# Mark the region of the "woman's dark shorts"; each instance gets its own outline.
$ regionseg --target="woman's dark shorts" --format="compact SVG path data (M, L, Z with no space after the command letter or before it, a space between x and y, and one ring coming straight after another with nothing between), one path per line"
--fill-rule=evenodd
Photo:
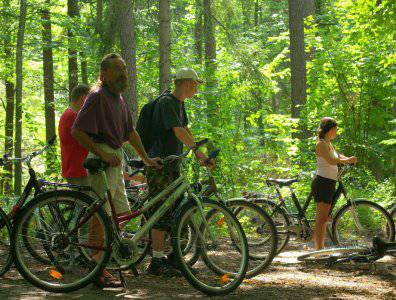
M311 186L312 194L314 198L315 202L323 202L328 204L332 203L335 192L336 185L336 181L335 180L323 177L317 175L312 182Z

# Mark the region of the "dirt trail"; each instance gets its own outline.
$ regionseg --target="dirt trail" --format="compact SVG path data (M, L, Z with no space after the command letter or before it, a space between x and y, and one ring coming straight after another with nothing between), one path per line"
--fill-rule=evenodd
M388 256L371 266L359 265L339 265L330 269L317 266L309 266L299 263L296 258L303 250L292 250L281 254L264 274L245 281L235 292L221 299L289 299L293 300L304 299L368 299L372 300L377 299L391 300L396 299L396 259ZM86 300L103 299L109 300L116 299L185 299L190 298L211 299L193 289L184 279L166 279L142 275L136 278L131 275L126 276L128 287L126 292L118 290L99 290L91 286L70 294L51 294L38 289L25 282L14 268L0 280L0 299L27 299L31 300L42 299L82 299Z

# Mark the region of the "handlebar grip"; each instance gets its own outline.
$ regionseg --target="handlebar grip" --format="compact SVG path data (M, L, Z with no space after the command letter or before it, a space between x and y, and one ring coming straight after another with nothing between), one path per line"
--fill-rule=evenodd
M211 151L208 155L208 157L204 162L206 165L209 164L209 163L211 159L215 159L219 154L221 150L222 149L218 149Z
M197 149L207 143L209 140L210 139L206 138L200 141L196 142L195 148Z
M128 160L127 162L128 166L138 169L140 169L144 167L145 165L143 161L141 160L135 160L131 159L133 160Z
M221 150L222 149L216 149L212 151L208 154L208 158L213 159L215 159L219 154Z

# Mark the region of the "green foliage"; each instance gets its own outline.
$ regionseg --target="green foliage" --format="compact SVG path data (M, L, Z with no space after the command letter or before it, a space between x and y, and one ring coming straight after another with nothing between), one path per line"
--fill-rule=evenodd
M396 33L395 1L383 0L379 6L375 0L317 1L317 15L306 19L306 42L309 59L307 64L308 98L301 117L307 126L310 138L300 141L290 135L297 130L297 120L290 118L290 84L288 18L287 1L261 1L257 27L254 23L254 1L228 0L215 1L213 16L216 39L216 87L207 91L203 85L198 96L186 102L191 128L197 138L208 137L213 141L209 148L221 148L216 175L226 196L240 195L243 190L266 190L265 177L288 177L303 173L303 181L296 186L297 194L303 198L309 192L310 172L315 170L315 133L320 117L334 116L340 123L340 135L335 142L338 149L347 155L357 154L360 164L351 177L351 195L377 199L380 203L389 204L395 194L396 139L395 130L395 71L396 59L394 37ZM101 25L104 31L102 35L96 30L96 2L80 1L80 19L73 22L67 17L66 0L51 3L54 54L56 110L57 120L68 104L67 28L71 29L76 37L74 47L87 55L89 82L93 86L97 77L99 63L104 52L119 51L118 32L112 1L104 1L104 18ZM24 60L24 87L23 94L24 120L23 153L37 149L45 135L43 90L40 9L30 4L28 16ZM158 96L158 12L157 1L134 1L138 98L139 107ZM205 75L204 61L197 61L194 45L194 31L197 9L195 0L171 1L172 22L171 55L172 73L181 66L194 67L201 75ZM18 19L18 2L13 0L6 12L13 22L0 24L1 32L7 25L12 32L10 41L14 46ZM206 100L209 92L219 103L215 128L208 119ZM58 162L45 175L52 178L59 174L59 161L60 155L58 150ZM0 77L4 78L9 65L0 63ZM35 161L40 172L44 173L43 159ZM5 109L0 107L0 123L4 125ZM5 95L4 86L0 83L0 94ZM3 125L0 136L3 142ZM1 142L0 152L5 148Z

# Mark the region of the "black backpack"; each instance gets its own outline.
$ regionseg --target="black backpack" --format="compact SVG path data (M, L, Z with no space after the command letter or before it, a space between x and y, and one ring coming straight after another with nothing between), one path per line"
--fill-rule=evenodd
M152 122L154 112L156 104L160 101L161 98L170 94L170 91L167 90L153 101L151 101L143 106L140 113L137 124L136 129L139 134L146 152L149 152L154 143L156 138L155 133Z

